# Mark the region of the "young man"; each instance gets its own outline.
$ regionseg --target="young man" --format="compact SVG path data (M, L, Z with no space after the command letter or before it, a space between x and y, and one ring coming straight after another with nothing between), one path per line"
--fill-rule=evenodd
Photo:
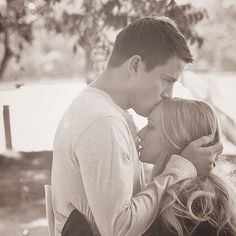
M106 69L97 80L83 91L73 102L65 114L60 123L55 136L52 172L52 193L55 218L55 227L56 235L60 235L62 228L71 212L76 209L83 214L89 223L94 233L104 236L122 235L120 236L132 236L142 235L151 224L157 213L162 195L166 187L184 178L195 176L199 174L205 175L210 171L214 153L221 150L221 144L203 148L201 146L210 142L212 137L204 137L188 145L180 156L172 156L163 174L155 178L154 181L144 187L144 178L135 143L136 131L132 120L125 110L132 108L140 115L147 117L152 110L164 99L172 96L173 86L180 76L186 64L192 62L193 60L185 39L172 21L166 18L143 18L129 25L119 33L116 39L113 50Z

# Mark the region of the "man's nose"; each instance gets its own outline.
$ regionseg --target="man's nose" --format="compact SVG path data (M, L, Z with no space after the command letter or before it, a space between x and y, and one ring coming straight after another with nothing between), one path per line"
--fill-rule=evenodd
M173 85L170 86L163 92L162 97L165 98L172 98L173 92Z

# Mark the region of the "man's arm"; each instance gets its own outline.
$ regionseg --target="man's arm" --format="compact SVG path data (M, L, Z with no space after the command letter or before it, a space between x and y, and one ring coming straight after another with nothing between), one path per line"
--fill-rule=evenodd
M178 156L171 159L162 175L155 178L153 182L149 183L139 194L132 196L133 190L134 167L133 159L130 147L131 143L128 137L128 131L126 126L120 121L113 118L105 118L98 121L89 127L78 140L76 147L76 153L79 163L85 191L87 199L95 220L97 226L102 236L125 235L130 236L143 234L149 226L154 218L160 206L160 200L165 189L170 185L184 178L196 176L196 170L190 162Z

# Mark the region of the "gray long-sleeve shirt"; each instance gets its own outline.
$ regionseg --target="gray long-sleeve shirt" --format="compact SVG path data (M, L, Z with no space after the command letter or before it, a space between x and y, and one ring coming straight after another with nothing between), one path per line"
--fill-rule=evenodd
M60 123L55 136L53 157L52 176L52 190L53 206L55 218L55 229L56 235L60 235L63 226L71 211L76 208L85 215L91 226L94 232L103 236L111 236L115 235L126 236L135 236L142 235L150 225L155 217L160 206L160 199L166 187L184 178L196 176L196 170L190 162L179 156L172 156L163 174L155 178L154 181L145 186L142 171L142 166L139 160L134 139L134 129L126 113L114 103L109 95L102 91L95 88L88 87L75 99L63 117Z

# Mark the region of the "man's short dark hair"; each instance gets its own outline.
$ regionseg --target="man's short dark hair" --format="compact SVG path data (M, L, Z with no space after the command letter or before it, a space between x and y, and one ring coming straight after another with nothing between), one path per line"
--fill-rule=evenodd
M162 65L171 57L175 56L180 59L187 63L191 63L194 61L186 40L175 24L172 20L166 17L155 18L147 17L135 21L123 29L117 36L114 45L113 50L108 63L108 67L117 67L121 65L128 59L134 55L139 55L142 59L146 66L146 70L150 71L158 65Z

